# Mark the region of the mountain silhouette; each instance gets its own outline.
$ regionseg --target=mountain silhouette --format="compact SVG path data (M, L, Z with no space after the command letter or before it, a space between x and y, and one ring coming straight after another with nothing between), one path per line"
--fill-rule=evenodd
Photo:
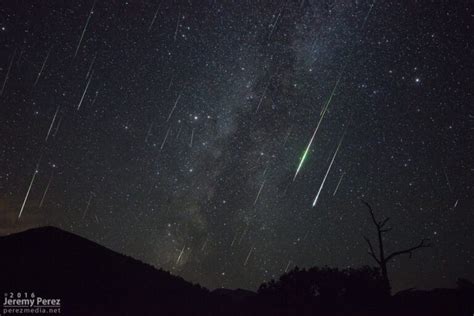
M42 298L61 299L61 315L204 315L211 304L208 290L188 282L181 278L124 255L115 252L77 235L52 227L41 227L0 238L0 250L2 255L0 263L0 293L33 293Z

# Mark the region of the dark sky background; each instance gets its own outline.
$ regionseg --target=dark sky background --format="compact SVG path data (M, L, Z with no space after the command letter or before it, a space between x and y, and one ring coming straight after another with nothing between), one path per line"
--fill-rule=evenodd
M414 286L422 288L452 286L458 277L474 278L473 154L473 29L473 11L468 1L325 1L134 1L50 1L5 0L0 3L0 235L40 225L57 226L208 287L253 288L297 265L303 267L328 265L342 267L372 264L362 234L374 238L375 230L360 197L370 202L380 218L390 216L393 229L387 236L387 248L394 251L417 243L423 238L430 238L433 247L393 261L389 270L395 290ZM318 122L322 121L297 176L296 171ZM325 182L324 178L340 140L343 139ZM321 188L317 203L312 204Z

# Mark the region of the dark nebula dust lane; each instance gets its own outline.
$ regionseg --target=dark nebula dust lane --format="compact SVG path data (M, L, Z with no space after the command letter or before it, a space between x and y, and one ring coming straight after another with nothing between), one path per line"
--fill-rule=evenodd
M434 246L417 252L412 258L398 257L389 268L394 288L453 286L457 277L473 278L473 167L472 23L473 11L468 0L451 3L380 1L104 1L100 0L62 1L4 1L0 6L0 235L51 224L211 288L222 287L255 289L261 283L295 267L373 265L363 237L376 234L361 198L371 203L379 217L390 217L393 228L386 242L389 249L398 250L428 237Z

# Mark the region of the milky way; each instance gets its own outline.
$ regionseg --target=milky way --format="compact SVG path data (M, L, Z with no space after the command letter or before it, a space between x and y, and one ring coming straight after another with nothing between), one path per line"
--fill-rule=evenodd
M375 233L361 198L370 202L380 217L390 216L394 228L387 240L387 247L396 251L428 237L434 246L416 253L412 259L398 257L389 268L394 288L452 286L458 277L474 278L473 261L472 114L472 31L469 27L473 12L466 1L455 4L387 1L98 1L6 1L0 7L0 109L1 115L0 234L6 234L41 225L57 226L208 287L240 287L254 289L262 282L274 278L293 267L328 266L346 267L373 264L362 236Z

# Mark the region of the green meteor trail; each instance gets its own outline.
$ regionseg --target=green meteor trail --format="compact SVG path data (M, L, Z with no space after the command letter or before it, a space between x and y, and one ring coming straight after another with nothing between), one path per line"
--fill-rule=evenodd
M294 176L293 181L295 180L306 158L310 148L313 142L317 132L324 117L327 112L327 111L332 100L334 94L338 86L344 71L345 65L335 84L333 88L329 98L325 105L322 109L320 118L313 134L304 152Z

